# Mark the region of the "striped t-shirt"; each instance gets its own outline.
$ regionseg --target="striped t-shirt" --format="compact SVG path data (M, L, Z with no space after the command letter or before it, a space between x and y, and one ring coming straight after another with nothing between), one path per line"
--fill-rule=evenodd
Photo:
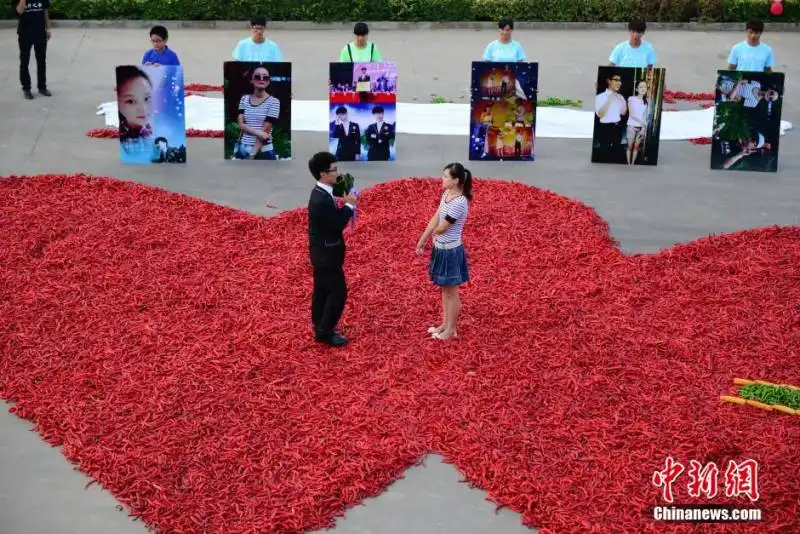
M756 81L749 81L748 83L740 85L736 93L729 96L721 95L721 101L728 101L737 96L742 97L744 107L753 108L757 106L760 99L759 93L761 88L760 82ZM720 90L731 93L736 85L736 82L730 78L722 77L719 86Z
M746 84L741 84L737 95L740 96L744 99L744 107L749 108L754 108L757 106L760 99L760 92L761 86L759 81L750 81Z
M239 104L239 113L244 115L244 121L250 128L263 129L265 121L269 120L272 122L278 120L280 113L280 101L275 97L270 95L260 104L255 106L251 104L251 95L243 95ZM255 144L257 138L253 135L243 131L242 134L241 143L245 145L251 146Z
M468 201L465 196L460 195L447 201L447 191L445 191L441 199L439 207L439 222L446 221L453 223L444 233L436 237L436 241L440 244L446 244L452 242L460 241L462 232L468 215Z

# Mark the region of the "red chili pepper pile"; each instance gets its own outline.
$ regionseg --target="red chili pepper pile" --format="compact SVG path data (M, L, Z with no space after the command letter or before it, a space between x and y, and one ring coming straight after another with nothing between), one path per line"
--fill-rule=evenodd
M190 83L184 85L184 91L205 92L223 92L225 88L221 85L216 85L197 83Z
M321 348L311 340L309 300L311 290L304 208L263 218L142 185L80 176L11 177L0 181L0 397L16 402L15 413L34 422L42 435L158 532L299 532L331 526L337 514L382 491L425 453L440 452L497 503L523 513L525 523L548 532L697 532L698 525L655 523L645 510L662 499L651 479L668 455L683 463L757 459L761 501L717 496L711 503L761 507L764 523L728 526L726 531L800 532L799 419L719 403L719 395L737 375L798 384L797 348L800 344L800 228L768 228L706 238L652 255L624 256L608 235L609 227L589 206L517 183L478 179L464 238L473 280L462 290L461 340L441 344L425 332L440 319L440 297L427 278L427 259L414 255L415 242L440 199L439 179L405 179L361 192L358 224L348 237L349 300L342 326L352 345L339 350ZM678 503L710 503L687 495L685 474L673 488Z
M708 101L715 102L715 93L711 92L698 92L678 91L674 91L666 89L663 95L663 101L666 103L674 103L678 101L684 101L703 102Z
M224 130L213 130L193 129L191 128L186 130L186 137L201 138L224 138ZM117 128L100 128L89 130L86 134L88 137L110 139L119 137L119 132Z

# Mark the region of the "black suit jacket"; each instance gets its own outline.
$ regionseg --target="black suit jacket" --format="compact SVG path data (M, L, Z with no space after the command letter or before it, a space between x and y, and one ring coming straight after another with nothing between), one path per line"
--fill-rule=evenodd
M383 121L379 132L377 123L373 123L369 125L366 131L368 146L368 161L388 161L390 156L390 143L395 137L394 125Z
M345 258L345 242L343 236L343 231L353 214L352 210L346 206L338 207L336 202L331 195L319 186L315 186L311 193L308 206L308 231L311 264L316 268L325 269L341 268Z
M361 151L361 134L359 125L354 122L350 122L348 132L345 132L344 125L338 124L332 121L331 126L332 133L330 137L338 139L338 143L336 152L336 156L338 160L350 161L355 159L355 156L360 155Z

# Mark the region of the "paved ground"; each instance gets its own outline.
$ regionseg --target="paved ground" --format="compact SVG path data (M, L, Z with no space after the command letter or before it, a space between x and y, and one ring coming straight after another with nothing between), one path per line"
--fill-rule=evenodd
M294 161L279 164L223 161L221 140L190 139L186 166L125 167L119 164L116 141L88 139L83 133L105 123L94 114L99 103L113 99L114 66L137 61L149 43L146 30L56 30L49 53L49 79L54 98L24 101L20 94L15 53L0 55L0 175L85 172L145 182L259 214L274 214L268 203L281 210L304 205L312 182L304 166L310 153L328 147L325 133L293 133ZM587 202L606 218L623 249L632 252L651 252L705 235L773 224L800 224L800 133L791 132L782 139L779 174L723 172L709 170L709 149L682 142L662 142L659 167L633 169L589 164L590 140L539 139L535 164L485 163L471 165L477 176L518 180ZM87 480L32 432L29 424L2 410L0 420L0 534L133 534L146 530L116 509L116 501L96 485L84 490ZM432 455L425 466L414 468L387 492L348 513L334 531L349 534L512 534L526 532L516 514L504 511L496 515L481 491L466 488L453 468ZM434 94L455 102L467 101L469 61L478 57L495 32L441 30L374 33L387 59L398 61L401 102L429 102ZM515 32L531 58L540 61L540 95L591 100L597 64L605 63L609 50L626 35L615 31L537 31ZM713 89L714 69L723 66L730 46L742 38L742 33L654 31L647 35L657 48L671 89L706 91ZM284 31L271 34L294 64L294 96L299 99L326 99L327 61L336 56L349 35L332 31ZM404 176L439 175L444 162L466 159L465 137L403 136L403 154L416 154L412 161L348 166L364 185ZM185 64L187 81L221 84L221 65L243 33L226 30L172 30L171 43ZM765 34L787 79L786 92L790 99L800 93L800 68L797 63L800 33ZM0 50L17 50L15 31L0 29ZM784 119L798 125L800 106L784 103ZM435 48L443 60L425 54Z

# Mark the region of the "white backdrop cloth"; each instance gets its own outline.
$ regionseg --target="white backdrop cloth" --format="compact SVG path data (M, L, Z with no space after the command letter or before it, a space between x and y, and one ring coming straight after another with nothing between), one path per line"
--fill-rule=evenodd
M397 103L397 132L409 134L469 136L469 106L465 104L429 104ZM589 139L593 137L594 113L589 111L550 107L538 107L536 115L536 138L564 138ZM662 116L660 140L682 140L712 136L714 108L698 110L678 111L664 111ZM213 98L196 95L191 95L185 98L186 129L222 131L224 126L224 102L222 98ZM329 132L329 101L310 101L294 100L292 104L292 130L298 131ZM117 102L102 103L96 115L104 115L106 127L118 127ZM792 128L791 122L781 120L781 135Z

